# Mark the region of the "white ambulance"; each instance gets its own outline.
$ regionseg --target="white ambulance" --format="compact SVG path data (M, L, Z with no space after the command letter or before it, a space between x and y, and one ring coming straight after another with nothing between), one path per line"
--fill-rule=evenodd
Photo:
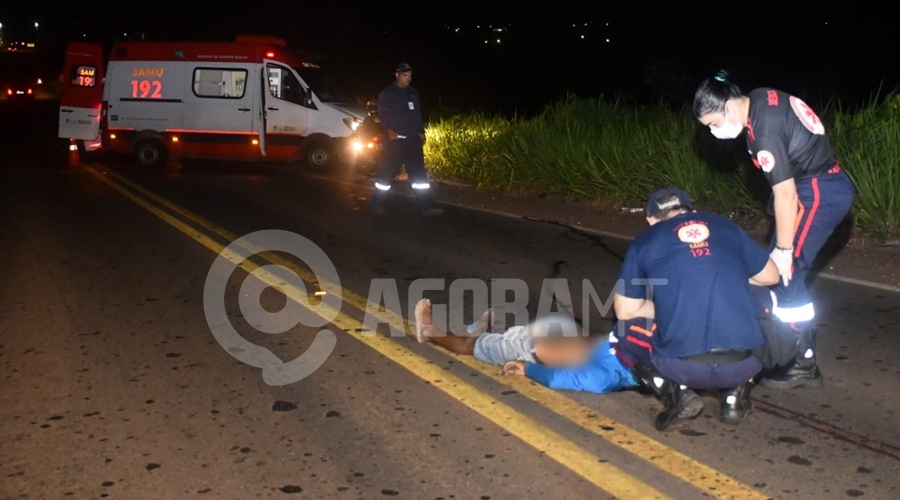
M145 41L116 43L112 48L104 74L102 47L95 43L71 42L67 49L59 114L59 137L77 140L81 151L98 149L132 155L139 165L149 167L161 166L169 159L183 158L299 162L321 171L331 169L352 155L351 136L365 117L365 108L348 102L318 64L303 59L281 39L263 36L241 35L232 42L185 42Z

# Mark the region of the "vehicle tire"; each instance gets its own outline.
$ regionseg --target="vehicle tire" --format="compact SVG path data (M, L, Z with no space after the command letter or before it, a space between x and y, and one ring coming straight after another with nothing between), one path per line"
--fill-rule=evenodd
M303 158L306 165L315 172L326 172L335 169L338 160L334 146L329 139L312 139L304 148Z
M165 147L161 141L154 139L148 139L139 143L134 150L135 160L138 165L145 168L155 168L164 166L168 158L168 153Z

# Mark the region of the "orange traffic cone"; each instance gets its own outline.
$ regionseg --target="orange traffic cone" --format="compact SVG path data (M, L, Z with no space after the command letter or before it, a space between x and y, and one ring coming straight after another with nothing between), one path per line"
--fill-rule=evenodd
M68 166L76 166L80 165L80 157L78 149L77 142L75 139L70 139L68 157Z

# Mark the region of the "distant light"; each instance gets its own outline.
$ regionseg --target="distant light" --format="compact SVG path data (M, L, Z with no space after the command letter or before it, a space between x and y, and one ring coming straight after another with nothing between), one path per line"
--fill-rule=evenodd
M580 36L581 39L585 39L585 36L583 35Z
M176 136L172 136L171 140L173 141L171 142L179 142L179 138Z
M460 30L460 29L458 26L455 30L455 32L459 32Z
M487 40L485 40L484 43L487 44L490 42Z
M0 23L0 29L2 29L2 23Z
M500 44L501 43L501 39L497 39L496 42L496 43Z
M253 145L257 145L259 144L259 140L257 139L252 139L251 144Z
M36 22L35 21L34 26L36 29L39 28L39 24L40 23Z
M274 52L270 52L272 51L268 52L267 51L266 56L268 58L274 58L275 55Z
M606 42L609 43L610 41L609 37L608 39L607 37Z
M606 25L608 27L610 23L605 23L605 27Z

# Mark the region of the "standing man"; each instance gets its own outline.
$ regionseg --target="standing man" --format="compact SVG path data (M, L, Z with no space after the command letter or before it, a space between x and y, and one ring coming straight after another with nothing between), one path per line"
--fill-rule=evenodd
M768 387L784 389L806 385L821 385L823 378L815 360L817 333L814 323L815 310L807 288L807 275L818 253L834 230L849 213L855 197L855 188L837 160L822 122L813 110L799 98L772 88L757 88L745 95L728 78L725 72L720 73L702 82L696 91L693 106L694 115L717 139L735 139L747 128L747 147L754 164L763 174L771 187L770 210L775 219L775 229L770 245L770 257L777 264L782 280L771 289L771 310L773 315L788 326L797 339L797 356L789 366L763 378L760 383Z
M694 211L689 196L678 188L664 188L652 194L647 207L648 228L635 238L627 252L617 281L614 305L617 321L614 333L618 338L616 353L664 404L665 408L656 418L655 427L662 432L676 421L694 418L702 412L703 404L695 389L719 389L720 421L739 425L751 409L750 397L751 381L763 368L764 339L750 285L767 286L778 282L778 271L765 250L735 223L717 214Z
M419 212L424 215L437 215L444 211L434 206L424 162L423 148L426 140L423 115L418 91L410 85L412 80L412 67L406 63L400 63L395 70L395 80L381 91L378 100L378 113L385 132L384 148L378 173L375 180L375 191L372 202L373 212L377 215L383 214L385 205L395 178L404 165L417 201Z

